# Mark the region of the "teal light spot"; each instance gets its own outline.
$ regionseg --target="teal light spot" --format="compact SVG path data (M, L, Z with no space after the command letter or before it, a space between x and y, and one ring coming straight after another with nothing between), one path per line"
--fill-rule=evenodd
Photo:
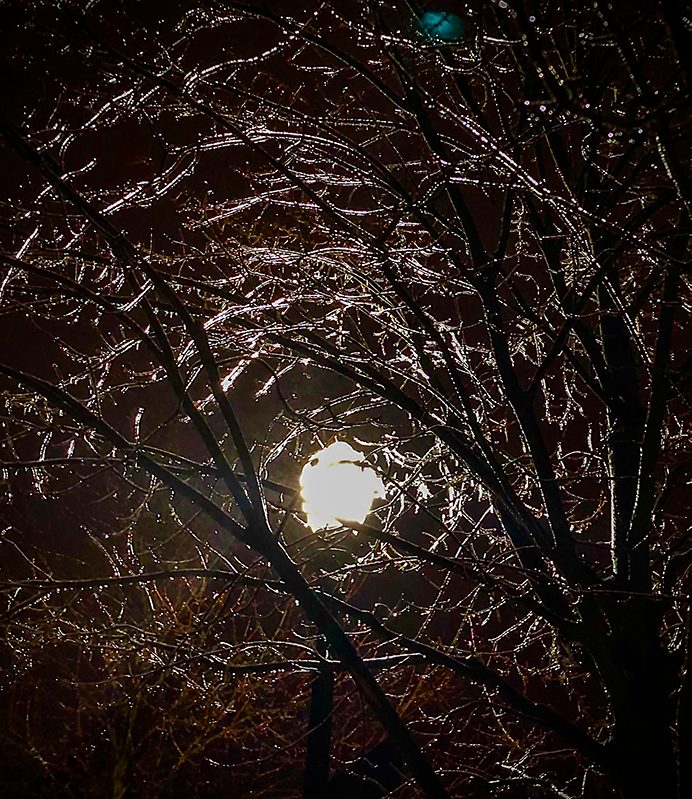
M421 31L428 37L438 39L449 42L456 41L462 38L463 34L463 20L457 14L441 11L428 11L423 14L419 22Z

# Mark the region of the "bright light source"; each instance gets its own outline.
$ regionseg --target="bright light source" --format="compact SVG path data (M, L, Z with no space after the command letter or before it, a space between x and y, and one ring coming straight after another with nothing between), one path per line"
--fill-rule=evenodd
M384 495L383 483L374 470L363 463L363 455L344 442L337 441L315 455L304 467L300 479L303 509L307 516L309 525L313 531L339 527L338 518L362 523L369 512L374 499Z

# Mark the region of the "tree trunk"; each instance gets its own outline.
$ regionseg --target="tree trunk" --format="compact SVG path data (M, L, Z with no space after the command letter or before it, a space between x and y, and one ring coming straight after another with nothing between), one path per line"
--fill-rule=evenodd
M622 676L618 684L609 685L615 717L615 725L612 749L614 770L624 799L646 796L651 797L679 797L679 778L674 741L674 719L672 695L674 688L674 663L661 645L658 634L660 611L652 608L650 602L636 598L629 598L614 614L621 621L612 637L612 652Z

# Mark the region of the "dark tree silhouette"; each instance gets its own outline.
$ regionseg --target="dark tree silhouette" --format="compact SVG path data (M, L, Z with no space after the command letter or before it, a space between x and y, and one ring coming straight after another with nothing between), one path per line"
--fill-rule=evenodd
M0 543L3 635L3 795L148 796L305 795L681 797L692 795L692 685L689 674L691 540L685 526L689 363L683 346L690 197L687 175L689 25L678 3L409 2L213 2L172 4L163 16L144 2L4 3L4 95L0 129L6 190L0 250L3 511ZM351 442L387 487L367 522L313 533L301 512L297 477L313 453L337 439Z

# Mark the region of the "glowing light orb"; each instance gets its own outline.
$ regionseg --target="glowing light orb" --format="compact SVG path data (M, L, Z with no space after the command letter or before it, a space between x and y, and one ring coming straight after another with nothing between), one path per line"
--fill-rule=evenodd
M373 469L363 464L363 455L344 442L337 441L315 455L304 467L300 479L301 494L303 501L303 510L307 516L309 526L314 531L340 527L339 518L362 523L369 512L374 499L384 495L383 483Z
M441 11L427 11L421 17L419 23L421 31L429 37L449 42L456 41L462 38L463 34L463 22L462 18L453 13Z

